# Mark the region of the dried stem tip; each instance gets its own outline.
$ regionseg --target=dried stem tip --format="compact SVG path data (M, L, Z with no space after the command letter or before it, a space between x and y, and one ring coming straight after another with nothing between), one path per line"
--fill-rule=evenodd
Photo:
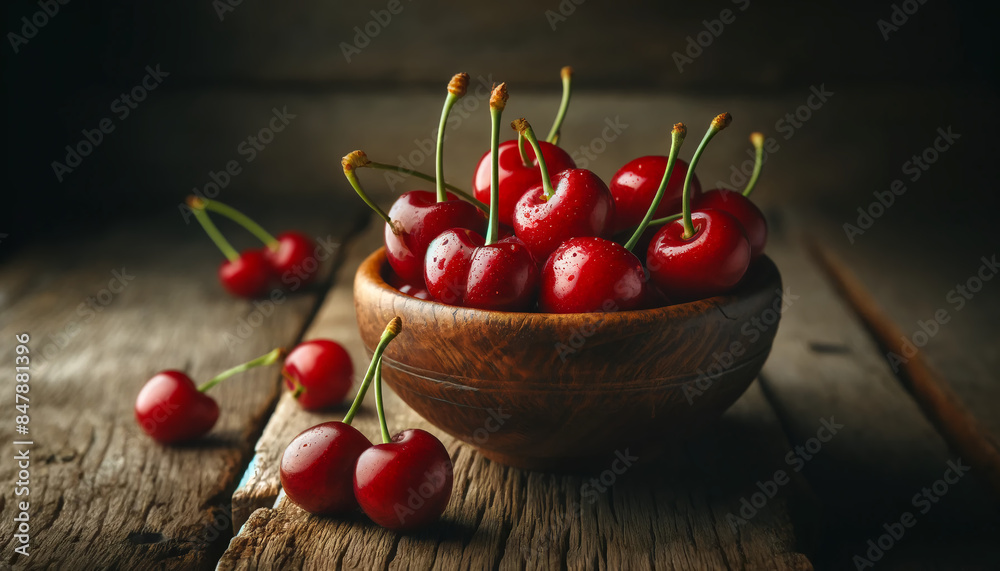
M469 75L463 72L453 76L448 85L448 92L459 98L464 96L466 94L469 81Z
M729 126L732 120L732 116L727 112L719 115L714 118L712 122L712 127L717 130L721 130Z
M491 109L503 110L505 107L508 100L508 95L505 83L501 83L493 88L490 103Z
M360 150L357 150L350 153L342 158L342 166L345 171L350 171L359 168L365 167L371 163L366 154L366 153Z
M399 334L402 328L402 321L399 316L395 316L386 326L386 332L390 333L391 335L395 336Z
M755 132L750 134L750 140L754 147L759 147L763 146L764 142L764 135L759 132Z
M526 130L530 128L530 125L525 118L521 118L511 122L511 127L516 131L523 134Z
M203 200L195 195L191 195L186 198L186 203L190 208L202 210L205 208L205 204Z
M686 136L686 126L682 123L676 123L673 127L672 133L678 135L682 141Z
M564 79L568 79L572 77L573 68L570 66L566 66L561 69L561 78Z

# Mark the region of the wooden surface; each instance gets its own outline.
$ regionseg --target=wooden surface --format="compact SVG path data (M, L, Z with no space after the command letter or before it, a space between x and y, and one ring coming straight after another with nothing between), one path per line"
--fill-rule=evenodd
M264 508L253 513L222 559L220 569L291 568L324 569L334 564L348 568L394 567L407 568L506 568L595 567L612 569L657 566L681 569L724 566L777 569L807 569L812 567L797 549L787 496L780 498L746 530L731 529L725 515L739 506L741 496L752 492L743 477L734 475L729 463L738 462L751 474L764 478L773 474L772 463L788 450L778 423L756 386L710 432L669 457L628 468L620 476L601 466L616 480L604 493L591 486L587 476L558 476L515 469L494 463L430 425L387 390L386 400L391 432L410 427L426 428L441 436L455 461L455 487L452 501L440 524L410 536L384 530L358 517L348 520L310 516L283 498L274 509ZM317 422L341 418L341 410L322 415L301 411L286 393L260 439L251 478L235 493L242 505L272 505L280 485L276 468L281 452L294 435ZM344 324L355 325L350 281L340 279L304 337L331 337L346 344L359 370L369 358L356 332ZM377 223L350 249L342 271L346 277L381 241L381 227ZM370 398L354 425L373 438L379 433Z
M172 203L155 219L130 222L72 243L26 249L5 264L0 278L4 307L0 322L3 361L14 364L14 333L31 333L32 375L30 397L31 478L29 499L31 535L30 560L13 553L15 495L4 492L0 540L4 565L35 568L212 568L230 534L230 497L278 394L277 368L257 369L233 379L211 391L221 407L220 421L208 436L194 445L175 447L159 446L141 432L133 417L133 402L142 384L158 370L180 367L202 382L222 370L297 339L325 291L323 283L288 297L240 338L240 318L255 323L253 303L230 298L217 283L215 273L222 258L195 222L187 226ZM293 224L332 243L331 267L339 256L339 244L356 226L357 209L343 208L335 218L324 216L316 204L304 204L278 215L266 208L247 208L275 230ZM15 441L13 415L6 414L0 433L5 442ZM0 479L13 484L17 470L13 462L0 463ZM128 285L108 285L118 271ZM87 297L96 299L93 311L86 308ZM252 240L239 238L234 243L252 246ZM223 225L230 235L240 234L234 227ZM109 298L110 289L121 290Z
M919 515L920 527L880 558L879 568L984 569L999 563L990 541L997 528L996 503L980 478L964 477L925 515L912 505L912 496L941 478L950 461L960 460L900 384L858 319L802 245L798 233L778 231L768 249L782 269L790 302L776 338L773 355L762 374L764 393L756 383L709 433L648 466L639 466L611 487L609 505L616 527L607 525L603 498L591 509L573 510L584 498L581 477L541 475L501 466L447 437L456 465L456 495L442 524L414 536L399 536L358 520L344 521L312 517L285 501L254 514L223 557L222 568L263 568L275 565L319 569L332 560L345 567L551 567L761 568L844 568L853 566L853 556L866 556L868 539L878 541L884 523L893 523L907 510ZM291 407L279 407L258 446L281 449L299 429L331 417L309 415ZM753 518L733 529L723 523L778 469L787 471L794 479ZM342 281L325 304L308 336L335 329L354 316L331 305L350 299ZM430 426L391 395L392 427ZM789 455L819 435L825 421L844 426L813 454ZM272 503L278 486L276 474L261 474L270 484L255 486L272 492L258 503ZM684 498L712 514L710 522L684 509ZM369 408L359 420L367 433L378 433ZM379 246L377 231L370 231L362 252ZM707 525L715 539L707 543L698 540ZM531 486L539 478L549 483L538 491ZM361 260L353 251L345 269ZM355 339L353 354L366 356Z
M344 341L358 370L368 361L357 331L351 284L356 266L380 243L378 223L349 245L330 292L322 286L288 300L230 352L223 339L254 311L254 304L233 300L220 291L213 276L220 258L198 227L185 227L170 203L158 219L122 223L67 243L39 244L6 258L0 270L0 334L31 331L33 350L43 351L75 322L80 331L35 368L32 402L34 547L31 568L62 567L68 561L100 568L273 568L392 567L845 569L907 511L917 515L917 523L876 562L876 569L995 569L1000 563L993 541L1000 533L1000 509L983 473L975 467L921 514L912 497L941 479L949 463L966 459L931 407L914 396L912 384L886 361L886 348L804 245L813 239L837 254L885 315L909 337L944 307L952 318L922 348L925 362L953 395L961 413L981 427L986 445L997 443L1000 395L996 381L999 281L989 281L959 310L948 297L951 289L973 276L994 245L988 228L974 226L938 237L931 223L954 215L922 207L976 151L954 150L892 211L853 245L846 240L841 225L857 214L853 196L826 203L813 194L831 196L857 181L882 190L905 157L881 165L873 150L919 136L917 151L936 124L916 124L904 134L875 125L862 143L869 153L854 161L847 130L837 128L861 107L885 106L892 96L843 94L822 110L768 161L756 199L766 207L774 234L767 253L778 263L790 300L765 369L745 395L707 432L655 461L629 469L603 492L592 495L588 476L534 473L501 466L440 432L456 464L455 496L440 525L404 536L378 529L360 516L347 521L311 517L279 498L277 459L294 434L345 412L304 413L279 389L276 369L254 371L216 389L223 411L219 425L202 445L172 450L152 445L135 427L130 408L141 383L160 368L183 367L199 379L303 335ZM176 187L175 180L200 181L232 155L213 155L199 134L167 129L179 116L203 123L219 149L246 135L245 125L265 119L275 99L307 109L286 133L299 144L276 143L220 196L238 203L245 190L296 188L301 198L261 209L274 230L301 225L310 233L343 237L356 228L359 205L339 176L335 158L359 146L386 162L413 149L412 139L429 132L440 97L415 97L419 113L398 107L398 94L330 96L326 94L229 94L212 100L179 91L134 120L144 133L167 133L134 156L153 184ZM575 97L565 144L575 147L599 136L611 109L631 126L589 164L605 178L626 160L663 142L652 116L700 117L739 104L745 130L770 125L802 98L796 93L764 100L595 95ZM487 122L464 121L445 163L454 183L465 184L467 165L481 154ZM722 178L747 144L739 131L719 136L703 163L703 184ZM86 323L76 309L124 267L137 277ZM791 478L745 525L726 522L779 470ZM787 456L816 437L825 420L844 426L796 471ZM389 392L390 429L432 428ZM4 493L0 564L14 563L10 514L15 496ZM379 172L361 176L383 203L410 183L391 190ZM521 111L549 117L555 98L524 96ZM378 433L370 403L355 421L370 436ZM973 111L950 109L956 113L927 120L957 123ZM2 463L0 477L13 482L12 463ZM3 344L0 358L13 361L13 344ZM383 112L382 128L363 124ZM0 435L11 441L13 426L6 424ZM803 211L815 199L818 211Z

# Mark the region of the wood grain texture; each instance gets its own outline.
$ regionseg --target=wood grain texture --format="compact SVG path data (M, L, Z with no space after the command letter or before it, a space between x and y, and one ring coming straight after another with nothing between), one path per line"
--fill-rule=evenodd
M552 475L506 467L484 458L467 445L443 436L455 463L455 487L450 506L439 523L413 535L402 535L379 528L359 515L346 520L309 515L285 499L275 508L255 511L220 561L219 569L450 568L688 569L709 568L748 569L813 569L808 560L798 549L789 504L808 502L798 479L773 500L747 526L731 526L726 516L739 513L742 498L757 492L754 482L772 477L788 447L756 384L713 429L685 447L674 450L667 460L624 468L623 475L614 474L611 464L594 476ZM390 425L435 429L411 412L395 397L386 402L393 412ZM375 434L374 418L366 420L366 433Z
M230 534L230 495L278 393L276 368L255 369L212 390L221 407L220 421L207 437L186 446L164 447L151 441L133 419L133 401L143 383L158 370L180 367L202 381L224 369L296 339L317 304L322 285L268 305L230 298L215 281L221 258L197 224L186 226L171 203L160 218L130 222L64 245L27 248L4 264L3 275L30 274L28 287L4 292L14 300L1 316L2 361L14 365L14 333L30 332L33 358L30 400L31 474L30 497L15 498L10 488L0 499L5 515L13 512L15 500L30 499L31 555L27 561L14 554L12 517L0 521L0 547L6 565L34 568L181 569L213 567ZM337 218L324 218L316 204L303 203L279 213L265 208L246 208L273 229L294 225L329 241L333 259L358 210L343 209ZM15 462L0 462L0 479L15 481ZM7 416L0 435L7 443L13 439L14 419ZM235 244L253 243L240 237Z
M718 417L749 386L768 356L781 308L781 280L771 260L761 257L738 289L714 298L649 310L566 315L485 311L420 300L399 293L382 279L389 270L383 249L364 261L355 280L355 304L361 336L369 350L373 350L386 323L396 315L402 318L404 328L383 356L383 378L413 410L449 434L476 446L490 459L521 468L562 470L606 465L620 449L628 447L647 457L665 444L666 436L683 437ZM747 344L744 331L763 316L772 325Z
M908 337L889 317L856 276L835 253L818 243L813 243L813 254L828 274L832 282L858 314L888 358L890 365L902 379L927 416L953 449L977 470L977 476L993 489L993 499L1000 499L1000 453L990 436L966 407L948 382L928 365L922 354Z
M842 300L797 239L776 238L768 246L768 251L781 269L793 301L786 312L772 355L759 377L791 440L801 446L817 436L823 419L833 419L844 427L810 456L802 472L823 504L826 534L814 560L821 566L836 569L854 567L853 556L866 554L868 540L876 541L885 531L881 525L897 522L907 510L917 517L917 523L883 558L878 567L905 568L921 561L930 568L988 568L996 563L996 555L988 546L988 537L997 531L996 505L986 500L988 494L975 476L965 475L925 514L922 505L915 505L912 497L941 479L956 457L887 367L886 361L848 305ZM945 549L949 544L964 545L963 549Z
M409 427L425 428L442 437L455 463L455 486L451 503L441 523L409 536L380 529L360 515L345 520L311 516L283 498L276 507L255 510L220 561L220 569L297 568L305 569L348 568L653 568L812 569L802 550L815 521L810 494L798 475L746 525L730 526L727 514L738 515L742 499L756 492L755 481L768 479L781 467L789 445L756 384L745 395L713 426L685 446L675 445L663 457L634 464L615 475L610 462L591 475L559 475L524 471L489 461L469 446L442 433L404 404L390 389L386 391L387 422L393 432ZM237 494L245 494L244 503L271 504L280 485L276 466L282 450L295 434L313 424L342 417L343 410L318 415L302 411L284 395L257 447L257 469ZM341 277L305 336L341 339L354 358L356 370L368 362L368 354L357 333L351 287L342 280L348 269L381 245L381 223L376 223L357 244L351 244ZM372 403L368 401L354 424L372 438L379 434ZM797 536L792 514L803 533Z

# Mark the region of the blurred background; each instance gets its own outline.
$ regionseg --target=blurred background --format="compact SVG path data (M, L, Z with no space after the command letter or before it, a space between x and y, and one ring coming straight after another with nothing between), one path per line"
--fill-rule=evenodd
M303 0L289 4L233 0L139 3L111 0L6 2L4 64L8 148L0 257L33 240L55 240L99 230L124 217L135 218L175 210L184 196L215 181L222 185L218 198L231 202L261 201L275 208L302 195L329 209L354 198L340 171L339 158L356 147L366 150L373 160L401 165L410 157L432 172L432 159L420 150L436 128L446 83L454 72L467 71L475 87L506 80L511 94L507 117L524 116L546 133L559 103L559 67L573 65L576 89L561 143L606 180L625 162L642 154L666 154L670 124L683 120L698 137L713 115L727 109L736 118L730 131L713 143L698 172L704 183L736 183L732 168L747 158L747 134L758 129L779 143L754 199L772 209L776 205L820 210L834 222L856 222L857 211L898 177L909 185L890 216L914 224L953 227L980 240L993 238L990 219L998 203L991 169L998 82L995 8L979 2L769 2L750 0L695 2L510 1L496 5L400 0L348 3ZM468 187L475 161L488 146L489 121L484 88L457 108L450 125L445 169L450 182ZM961 136L913 181L904 169L948 127ZM370 174L368 190L383 199L415 185L390 189L380 174ZM276 111L285 114L281 132L264 133ZM230 161L238 161L239 173L227 178L221 174ZM620 125L610 141L604 126ZM818 89L830 94L809 100ZM952 232L933 232L947 240Z

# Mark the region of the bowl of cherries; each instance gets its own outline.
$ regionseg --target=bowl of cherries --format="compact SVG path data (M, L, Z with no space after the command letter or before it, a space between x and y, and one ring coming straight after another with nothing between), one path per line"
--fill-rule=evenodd
M444 183L441 132L434 175L409 172L434 183L435 191L406 191L386 213L363 191L357 171L362 168L397 168L372 161L360 150L343 157L346 179L385 222L385 246L371 254L357 270L354 287L356 314L363 342L374 353L386 322L399 315L408 325L381 357L385 380L404 401L435 426L476 447L487 457L511 466L547 470L598 468L625 454L645 459L663 450L664 445L719 417L747 388L768 358L782 304L781 275L763 251L768 237L765 217L748 197L761 171L763 137L757 132L750 137L758 152L754 173L744 192L701 189L694 171L709 141L732 122L728 112L714 118L688 164L678 157L687 129L681 122L672 127L668 155L641 156L622 167L607 185L590 170L576 168L571 156L557 146L561 121L569 101L570 69L563 68L563 103L547 139L540 142L524 118L511 123L518 138L500 143L501 116L508 99L506 83L495 87L491 99L491 144L474 171L472 192ZM441 121L442 129L453 104L465 94L468 75L452 77Z

